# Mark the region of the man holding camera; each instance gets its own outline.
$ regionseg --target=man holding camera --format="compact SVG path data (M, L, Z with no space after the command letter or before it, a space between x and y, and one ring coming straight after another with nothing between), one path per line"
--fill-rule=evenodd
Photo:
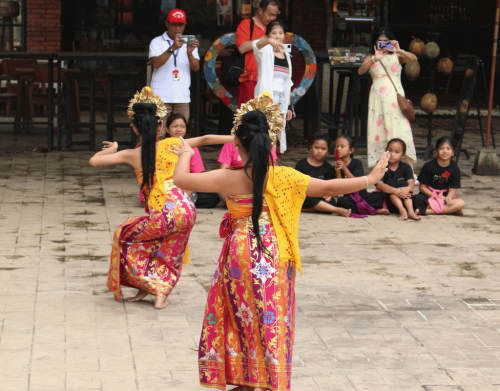
M182 36L187 22L185 12L179 9L173 9L168 13L165 24L167 28L167 32L160 36L153 39L150 44L149 58L154 69L151 81L151 88L155 94L159 95L165 104L169 114L174 113L182 114L189 122L189 112L191 76L191 70L195 71L199 71L199 55L198 51L199 41L192 36Z
M238 27L236 33L236 45L240 53L245 55L245 71L240 78L240 83L238 101L238 108L242 104L253 98L258 76L257 65L253 52L252 45L252 41L262 38L265 34L267 26L270 22L276 19L279 13L279 6L277 0L260 0L259 7L257 14L252 18L243 20ZM253 23L253 31L251 29Z

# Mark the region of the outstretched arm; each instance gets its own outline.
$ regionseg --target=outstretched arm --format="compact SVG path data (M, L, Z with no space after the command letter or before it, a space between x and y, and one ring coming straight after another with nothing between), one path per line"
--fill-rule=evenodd
M185 140L183 141L186 143L192 148L209 145L213 145L230 143L234 143L234 136L206 135L205 136L197 137Z
M190 145L187 141L182 139L180 148L175 146L171 151L179 156L179 158L175 168L173 180L175 185L187 191L208 192L217 192L219 193L225 190L224 185L227 184L227 174L228 170L214 170L209 172L197 173L190 173L190 161L194 154L194 153Z
M118 146L118 142L112 142L104 141L103 150L98 152L90 159L89 164L92 166L97 166L108 165L121 164L125 163L137 168L141 168L140 154L137 150L129 149L123 150L117 153Z
M307 196L320 197L352 193L364 189L369 185L373 185L380 181L386 172L389 159L389 155L386 151L370 174L365 177L352 178L348 179L341 179L323 180L311 178L306 194Z

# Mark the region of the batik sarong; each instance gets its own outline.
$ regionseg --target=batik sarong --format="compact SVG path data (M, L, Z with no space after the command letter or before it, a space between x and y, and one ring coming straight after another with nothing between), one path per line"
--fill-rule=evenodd
M194 225L196 217L196 208L187 193L174 185L172 180L174 168L177 161L177 156L170 152L171 145L178 144L179 139L167 139L159 142L156 158L156 169L152 193L145 192L148 199L147 216L131 217L115 231L107 286L111 290L118 301L122 300L120 285L141 289L157 296L167 297L175 286L181 275L183 261L188 261L187 246L190 233ZM138 181L142 184L142 170L135 170Z
M218 264L208 296L199 348L199 367L200 381L203 386L225 390L227 385L244 385L278 391L290 389L295 312L295 269L280 261L275 232L269 214L269 210L265 201L259 223L259 231L266 251L262 251L257 245L255 234L251 220L252 204L252 196L227 196L228 212L225 216L220 229L220 234L225 240Z

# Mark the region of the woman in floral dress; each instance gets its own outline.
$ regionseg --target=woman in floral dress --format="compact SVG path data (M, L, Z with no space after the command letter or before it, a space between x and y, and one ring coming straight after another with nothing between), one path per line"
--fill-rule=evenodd
M379 31L375 46L375 55L366 57L358 72L361 76L369 70L372 80L372 85L369 98L368 129L368 166L373 168L384 152L388 141L394 138L400 138L407 144L406 162L412 166L417 160L415 147L410 123L401 111L397 100L397 92L404 95L404 91L400 80L402 68L402 64L418 60L414 54L400 49L399 44L394 38L393 33L387 27L383 27ZM393 42L394 50L377 50L378 41L383 42ZM396 85L398 91L396 92L392 82Z
M191 147L185 143L177 151L179 159L174 175L174 184L196 192L226 192L229 213L224 216L219 233L225 240L207 300L199 349L199 369L200 383L207 387L225 390L227 385L236 385L239 391L290 391L295 319L295 282L296 270L301 270L298 242L298 225L301 209L305 196L331 196L360 190L383 176L388 159L386 154L368 177L325 181L309 177L289 167L270 166L271 147L282 125L283 117L278 106L271 103L270 95L264 94L241 106L237 113L233 130L235 147L239 150L243 163L242 169L224 169L203 173L190 173L189 167Z
M131 101L128 112L133 130L142 139L140 148L122 150L118 152L118 144L105 141L103 150L95 154L90 161L90 165L96 166L126 163L133 167L141 187L141 192L147 199L147 216L131 217L115 231L108 280L108 287L113 293L117 301L121 301L121 285L138 288L137 296L127 299L132 302L138 301L150 294L155 295L155 308L160 309L168 305L167 297L175 286L181 276L182 264L189 261L187 243L196 218L195 206L186 192L173 184L172 177L178 157L169 150L180 142L180 138L170 138L156 142L166 110L160 98L154 94L149 87L145 87L141 93L137 93ZM221 136L210 135L191 139L186 142L193 147L204 145L222 144L232 141L232 136Z

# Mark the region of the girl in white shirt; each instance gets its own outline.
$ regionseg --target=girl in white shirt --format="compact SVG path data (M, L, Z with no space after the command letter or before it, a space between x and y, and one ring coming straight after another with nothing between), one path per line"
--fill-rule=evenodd
M286 120L291 120L293 117L293 109L290 98L291 88L293 86L292 77L292 65L289 53L284 52L283 42L285 34L285 26L283 21L279 20L275 20L268 23L265 35L259 40L253 41L252 45L258 68L258 78L255 90L255 96L259 96L262 92L267 91L272 93L274 103L278 105L285 118L282 131L278 135L279 145L279 152L284 153L287 148L285 128Z

